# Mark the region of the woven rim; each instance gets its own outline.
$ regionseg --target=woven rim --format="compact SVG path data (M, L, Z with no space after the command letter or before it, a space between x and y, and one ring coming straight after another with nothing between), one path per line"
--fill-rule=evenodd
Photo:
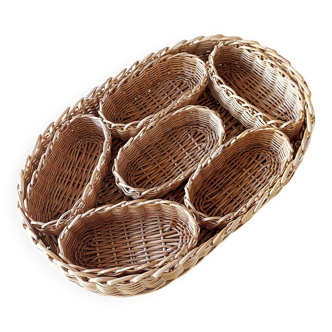
M93 89L85 98L81 98L72 108L67 108L57 121L48 126L43 134L39 136L31 155L27 157L25 166L21 173L21 183L17 186L18 198L18 209L22 217L23 227L35 246L45 257L55 267L69 280L79 285L85 289L103 295L119 297L135 296L141 294L146 294L166 286L173 281L187 272L201 261L234 231L251 219L256 212L278 193L291 179L300 165L309 146L315 123L315 115L311 100L311 93L303 77L292 67L290 63L272 49L261 46L256 42L252 43L272 59L285 67L288 73L298 85L305 101L305 121L299 134L293 142L296 148L293 159L286 169L281 178L267 195L263 197L242 217L230 223L222 230L202 238L199 245L188 253L184 258L175 260L162 268L157 268L145 273L115 278L100 278L94 273L83 274L63 261L57 254L57 238L53 236L46 236L33 227L24 207L23 203L26 196L26 189L33 173L37 168L41 156L45 151L47 144L52 140L55 132L62 123L78 114L97 114L99 109L99 102L104 95L124 74L132 71L138 64L167 53L175 53L179 50L192 47L197 44L220 38L213 36L211 37L200 37L187 41L182 41L170 48L164 48L156 53L152 53L139 62L135 62L130 69L122 71L118 76L109 79L99 87Z
M180 259L190 250L196 246L198 238L199 228L194 216L183 206L177 203L163 200L137 200L113 205L109 205L94 209L76 217L63 231L59 237L59 256L65 261L83 273L94 273L99 276L113 276L130 274L149 270L156 267L160 268L175 259Z
M176 188L192 174L201 159L211 152L215 146L222 144L225 132L222 121L217 113L207 108L198 106L187 106L173 113L169 113L160 119L152 122L146 127L141 130L139 134L129 140L119 151L114 161L113 172L117 186L128 196L134 198L157 198Z
M78 115L73 118L64 122L61 126L55 133L52 140L47 144L45 153L41 157L37 169L33 172L30 183L26 186L26 196L23 202L27 216L30 217L32 225L45 234L59 234L65 225L76 215L84 212L93 207L96 202L96 196L101 186L104 177L106 173L111 151L111 136L101 119L87 115ZM100 149L99 154L95 146L88 140L94 155L91 157L98 159L84 158L84 161L93 161L91 166L82 167L82 162L76 156L78 148L87 140L79 136L78 131L83 135L90 135L93 130L103 137L100 143ZM75 182L71 175L73 171L82 178L84 170L87 175L92 174L87 178L87 182L80 187L75 186ZM67 187L69 191L66 195L57 187L57 183ZM54 216L56 210L60 216L50 220L48 216ZM67 153L62 160L59 157L61 152ZM55 195L58 195L49 202L46 200ZM71 155L73 155L73 161L77 164L71 164ZM47 185L48 191L43 187L44 181ZM69 205L69 209L67 206L70 199L74 202ZM71 141L73 132L75 136L73 141ZM97 135L93 135L93 139L96 140ZM38 219L32 217L39 216ZM73 147L73 151L69 150ZM42 202L46 203L41 205Z
M238 217L245 214L255 203L258 199L267 194L281 176L291 161L293 154L293 149L286 135L272 128L260 128L246 131L216 149L202 161L189 179L185 187L185 206L196 215L200 226L210 229L224 227ZM242 203L239 202L238 196L239 190L242 196Z
M209 87L214 97L236 118L247 128L253 128L262 126L267 124L281 130L291 138L297 135L302 125L304 118L304 108L302 95L296 83L292 78L288 71L289 65L279 61L272 60L256 42L239 40L231 38L225 38L216 46L209 56L209 70L210 80ZM243 77L234 77L232 73L232 65L238 70L243 70L249 78L247 83ZM262 89L257 88L257 99L251 88L253 85L261 85ZM269 98L268 104L260 102L261 94ZM251 100L255 99L255 106L245 98L243 93ZM227 72L231 77L226 83L225 79ZM222 75L216 68L223 64L220 68ZM239 93L234 90L241 90Z
M162 111L167 113L190 104L195 104L197 100L205 88L208 82L208 74L206 66L199 58L194 55L183 53L172 55L167 54L158 58L152 59L137 66L134 70L124 77L106 93L100 104L100 115L114 136L126 140L134 136L146 125L151 121L159 116ZM165 95L165 91L169 91L169 94Z

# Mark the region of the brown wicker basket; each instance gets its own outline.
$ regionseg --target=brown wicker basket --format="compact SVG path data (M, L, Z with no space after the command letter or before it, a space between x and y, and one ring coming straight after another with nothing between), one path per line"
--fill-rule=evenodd
M207 85L208 79L208 75L206 65L196 56L185 53L171 55L166 55L139 65L131 74L126 76L106 94L101 103L100 108L100 114L103 119L114 136L126 140L134 136L156 116L164 109L171 111L190 104L195 104Z
M103 179L106 174L111 152L111 136L101 119L85 115L78 115L72 119L65 122L57 131L40 160L38 167L34 172L28 186L24 203L27 215L31 218L31 224L45 234L59 234L62 229L71 218L79 213L83 213L95 206L98 192L102 184Z
M269 124L287 134L291 139L297 135L301 128L304 118L304 100L301 94L298 86L291 78L287 71L287 67L281 65L277 62L272 60L262 51L260 47L256 47L256 42L245 41L231 38L227 39L224 38L215 48L209 57L210 81L209 86L213 95L221 104L225 108L247 128L254 128Z
M60 256L69 264L75 265L75 268L89 274L91 270L99 276L112 276L147 271L154 267L161 267L174 259L181 258L190 250L196 247L199 229L196 220L184 206L171 201L155 200L148 201L142 200L124 202L114 205L109 205L91 210L82 215L77 216L60 234L59 241Z
M267 195L269 191L281 176L292 159L293 149L286 135L272 128L260 128L246 131L222 146L217 148L199 164L198 168L190 178L185 188L185 204L197 217L199 225L209 229L225 227L228 223L245 214L263 195Z
M125 297L146 294L164 287L189 271L199 263L231 234L251 219L259 209L267 203L282 190L292 178L303 160L310 143L315 124L315 113L311 101L311 93L303 77L293 68L289 62L273 50L262 46L256 42L255 46L272 60L283 67L298 86L304 101L305 119L299 133L293 139L295 149L292 160L281 177L267 195L262 196L248 212L234 220L221 230L216 229L212 230L201 229L198 245L188 253L185 257L176 259L160 268L152 269L146 272L118 277L100 277L92 271L85 273L64 261L58 254L58 246L57 237L41 233L36 227L31 224L32 220L28 215L24 204L27 194L27 188L43 154L58 128L64 123L79 114L98 114L100 101L106 93L121 81L123 77L130 74L138 64L158 58L166 54L174 54L186 48L190 49L193 44L199 44L211 41L211 44L216 37L202 37L189 41L183 41L171 48L166 48L151 54L140 62L136 62L128 69L123 71L115 77L109 79L99 87L93 88L87 96L79 100L73 107L66 109L56 122L52 123L38 138L34 149L28 158L21 173L21 181L17 188L18 194L18 208L22 218L23 227L34 245L56 269L69 280L89 291L104 295L119 297Z
M206 108L195 106L188 106L157 120L153 121L136 136L128 141L120 150L114 162L113 171L117 186L128 196L134 198L157 198L176 188L192 174L200 160L210 152L216 145L220 145L224 138L224 129L220 118L217 113Z

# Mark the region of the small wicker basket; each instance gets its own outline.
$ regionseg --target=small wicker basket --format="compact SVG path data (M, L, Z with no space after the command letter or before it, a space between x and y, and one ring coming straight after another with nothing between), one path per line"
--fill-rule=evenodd
M106 174L111 152L111 136L101 119L86 115L78 115L71 120L66 121L55 134L53 139L48 145L44 154L40 159L38 167L35 171L27 188L27 193L24 205L33 225L42 232L46 234L59 234L62 229L71 218L79 213L82 213L94 207L97 201L97 195Z
M118 155L114 161L113 171L117 186L128 196L134 198L157 198L176 188L191 175L196 168L200 160L208 154L216 145L220 145L224 138L224 130L221 119L217 113L206 108L195 106L187 106L158 120L152 122L136 136L128 141L126 145L120 149Z
M272 60L253 42L230 38L224 38L215 48L209 57L210 82L209 86L213 95L221 104L225 108L247 128L255 128L269 124L287 134L291 139L298 134L304 119L304 101L301 95L298 85L292 80L287 72L287 67L280 65L280 63Z
M172 55L166 55L139 65L131 74L126 76L104 96L100 106L100 115L103 119L114 136L126 140L134 136L156 116L164 109L171 111L190 104L195 104L199 97L206 87L208 80L208 75L206 65L196 56L184 53Z
M152 268L161 267L173 260L184 256L187 252L195 247L197 243L199 228L195 219L184 206L171 201L155 200L148 201L142 200L124 202L114 205L109 205L91 210L82 215L77 216L61 233L59 239L59 255L69 264L74 265L77 270L86 273L92 272L99 276L113 276L134 273L141 271L147 271Z
M260 128L246 131L222 146L217 148L199 164L196 171L190 178L185 188L185 204L197 217L199 225L208 229L221 228L245 213L263 196L267 194L284 172L293 157L293 149L286 135L272 128Z

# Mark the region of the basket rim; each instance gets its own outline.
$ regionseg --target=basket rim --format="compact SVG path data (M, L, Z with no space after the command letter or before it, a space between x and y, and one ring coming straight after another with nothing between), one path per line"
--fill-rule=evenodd
M272 61L267 54L264 53L266 47L262 47L258 42L230 37L225 37L219 44L215 46L208 59L208 69L211 81L222 89L227 90L227 94L236 99L237 103L241 102L241 107L252 116L261 119L264 123L276 128L276 129L280 130L290 125L301 122L305 118L304 101L301 99L302 95L299 88L299 74L294 70L294 74L297 73L294 80L290 74L290 63L282 61L277 57L274 58L278 61ZM225 81L219 75L215 65L215 56L218 50L224 46L237 46L235 47L249 50L268 66L269 66L278 72L282 76L288 78L290 83L297 91L297 98L301 103L301 108L294 119L287 121L279 120L275 117L267 113L263 112L260 108L253 105L249 101L242 97L233 89L225 83ZM308 90L306 84L300 84L307 90Z
M280 178L288 166L292 159L294 150L287 135L280 131L266 125L266 126L246 130L223 145L215 147L211 153L202 159L194 173L190 177L185 187L184 205L195 215L197 216L198 223L206 228L211 229L223 227L236 218L246 213L259 198L265 193L272 189L278 178ZM209 166L211 162L221 154L225 149L230 147L236 143L239 139L241 140L252 133L261 132L259 131L268 132L273 132L273 134L278 135L282 138L283 142L287 147L287 157L283 162L280 169L277 174L270 178L268 182L265 186L252 196L253 197L235 211L229 213L223 216L209 216L203 212L196 209L190 198L189 192L193 182L202 170Z
M146 61L141 61L131 70L127 70L115 85L107 91L101 100L99 114L103 121L108 125L110 129L114 129L118 131L124 132L130 129L142 128L144 126L148 123L159 117L161 112L165 113L175 108L178 104L186 99L190 99L194 95L200 92L201 88L206 86L209 78L207 67L203 61L196 56L182 51L181 53L171 54L166 53L160 57L153 58ZM170 105L154 114L149 115L140 120L135 121L131 121L127 123L116 123L108 119L103 112L103 107L106 100L109 96L119 89L131 78L137 76L150 67L155 66L162 62L167 61L177 57L183 57L188 59L192 59L197 62L197 64L201 66L204 72L201 76L199 84L195 85L191 90L186 92L177 99L173 101Z
M218 124L218 128L213 130L215 132L220 132L219 138L215 146L221 145L225 138L225 129L220 115L216 112L206 107L197 105L190 105L182 108L174 112L170 113L165 112L160 114L160 117L151 122L139 132L136 136L131 138L127 141L125 145L120 148L116 157L114 160L113 171L115 178L115 183L123 192L125 188L132 191L137 195L142 198L149 194L155 193L156 196L162 191L171 187L176 183L182 179L184 179L190 175L197 166L198 164L190 168L185 172L180 174L174 178L163 183L162 185L149 188L144 188L134 187L128 184L119 173L120 171L118 164L118 160L123 151L130 147L136 140L140 140L142 137L144 135L153 128L160 125L161 123L169 121L170 119L179 115L180 114L184 114L187 112L196 111L210 117L214 118L215 122Z

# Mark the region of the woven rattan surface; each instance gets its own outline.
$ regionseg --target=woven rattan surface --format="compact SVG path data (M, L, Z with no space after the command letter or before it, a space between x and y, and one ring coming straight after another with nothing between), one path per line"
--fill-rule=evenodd
M97 209L93 209L86 213L77 217L60 235L59 240L60 255L69 263L81 267L77 268L87 273L92 270L100 276L108 276L132 273L142 270L147 271L154 267L161 267L174 259L183 257L188 251L196 246L199 232L198 224L194 218L184 206L174 202L159 200L144 201L140 200L129 201L113 205L107 205Z
M85 115L79 115L64 123L55 134L53 139L47 146L46 151L40 160L38 167L34 173L27 189L27 194L24 202L27 213L31 219L34 226L46 233L59 233L66 223L75 215L86 211L95 206L99 189L106 174L111 152L111 136L101 119Z
M304 117L304 111L303 100L298 87L291 78L283 66L273 61L257 47L255 47L255 43L230 38L229 40L225 39L219 43L209 57L210 75L210 88L214 96L233 116L239 120L248 128L252 128L259 127L268 123L281 130L292 139L298 133L302 125Z
M115 87L109 91L102 100L100 114L112 132L114 136L126 140L134 136L155 116L161 111L165 109L171 111L190 104L195 104L199 97L206 87L208 80L208 76L206 65L196 56L184 53L172 55L165 55L160 58L154 59L137 67L131 74L127 76Z
M261 196L271 188L282 175L292 158L293 150L287 136L279 131L272 128L263 128L259 129L248 130L217 149L200 164L195 172L189 179L185 189L185 205L197 216L200 226L210 229L224 227L239 216L245 214Z
M281 190L291 179L302 162L309 146L315 123L315 115L311 100L311 93L303 77L292 67L290 63L273 50L260 45L256 42L252 42L273 61L283 66L299 88L304 101L305 119L300 131L294 138L294 145L296 149L291 162L273 188L266 194L261 197L249 211L228 224L224 229L209 231L202 229L197 247L191 250L184 258L175 260L161 268L156 268L146 272L120 277L99 277L95 272L84 273L64 261L57 253L58 248L57 237L40 233L32 224L24 205L27 194L27 187L31 181L32 175L37 168L41 157L45 151L48 144L52 140L57 129L65 122L78 114L98 114L100 101L107 92L125 76L130 74L139 64L159 57L165 54L175 53L194 44L198 44L216 37L200 37L189 41L183 41L170 48L165 48L155 53L149 54L145 59L136 62L128 69L123 71L115 77L109 79L99 87L93 89L86 97L81 99L71 108L66 109L56 122L49 125L39 137L31 154L27 159L25 166L21 173L21 182L18 187L18 207L22 217L24 229L34 245L55 268L69 280L90 291L103 295L122 297L133 296L148 293L164 287L187 272L199 263L229 236L233 232L250 220L260 208L281 191Z
M206 108L195 106L188 106L152 122L136 136L128 141L119 151L118 155L114 161L113 172L117 186L128 196L134 198L157 198L178 187L182 182L188 178L195 169L200 160L208 154L216 145L220 145L224 138L224 130L221 119L217 113Z

